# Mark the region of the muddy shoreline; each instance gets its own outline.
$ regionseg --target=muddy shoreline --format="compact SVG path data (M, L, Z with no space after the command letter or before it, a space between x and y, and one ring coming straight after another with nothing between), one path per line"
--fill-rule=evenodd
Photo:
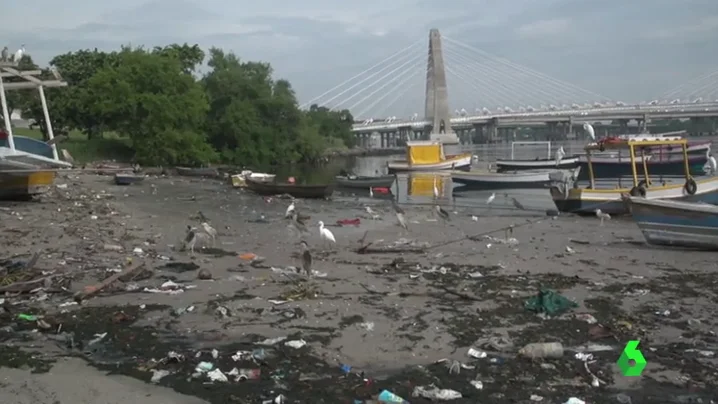
M156 176L131 187L118 187L106 176L64 173L51 193L31 203L0 202L2 224L1 287L42 279L29 290L5 291L0 314L0 379L17 400L1 396L2 402L97 402L59 381L61 369L87 362L86 379L107 386L108 402L125 403L142 392L149 402L257 403L283 395L288 403L334 403L371 402L384 388L415 404L436 400L412 396L418 386L455 390L463 395L453 403L516 402L564 403L572 396L590 403L624 403L709 402L715 400L718 341L712 311L718 302L716 264L713 254L649 248L631 221L612 220L601 227L595 218L565 217L542 219L523 212L495 217L490 212L458 210L449 224L436 223L429 206L405 206L411 231L400 233L388 201L339 195L332 201L298 201L297 209L309 216L315 275L310 281L292 274L299 263L297 241L283 218L287 200L261 198L220 181ZM215 245L192 254L179 250L187 224L196 224L200 210L219 232ZM621 377L615 363L625 343L638 338L648 365L641 377ZM578 305L554 316L527 310L526 302L543 290L556 292ZM377 246L403 239L429 247L422 253L354 253L364 232ZM528 359L516 356L521 346L537 342L562 342L566 352L558 358ZM145 267L77 305L72 295L140 262ZM333 224L338 220L360 218L360 226L331 226L338 244L324 247L318 238L317 221ZM22 387L23 380L36 380L43 394ZM219 368L228 381L210 381L209 372ZM42 252L32 269L22 268L36 251ZM264 258L250 262L239 257L247 252ZM492 238L466 238L495 229ZM376 221L364 213L366 205L379 214ZM197 279L200 269L211 274L212 279ZM469 347L483 353L476 359L467 354ZM575 352L590 352L590 361ZM512 235L502 229L514 225Z

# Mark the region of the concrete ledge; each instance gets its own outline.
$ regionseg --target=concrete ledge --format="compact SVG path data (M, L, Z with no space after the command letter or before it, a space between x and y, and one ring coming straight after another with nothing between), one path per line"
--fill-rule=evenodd
M430 133L430 140L433 141L438 141L442 143L443 144L458 144L460 143L459 138L455 133L441 134L436 133L432 133L431 135Z

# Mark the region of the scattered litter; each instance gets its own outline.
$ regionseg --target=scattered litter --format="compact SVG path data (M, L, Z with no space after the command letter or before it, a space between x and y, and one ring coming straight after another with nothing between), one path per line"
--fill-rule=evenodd
M525 302L524 307L528 310L537 313L541 313L553 316L561 314L573 308L578 307L578 304L570 300L556 292L551 290L544 289L539 292L537 296L533 297Z
M551 342L549 343L532 343L528 344L519 350L519 355L529 358L535 359L542 358L559 358L563 356L564 352L564 348L560 342Z
M307 343L303 340L294 340L290 341L286 341L284 345L295 349L299 349L307 345Z
M214 370L207 372L207 376L210 380L220 382L228 382L228 378L227 377L222 371L218 369L214 369Z
M421 397L429 399L438 400L450 400L462 398L462 394L454 390L448 389L440 389L434 386L426 387L420 386L416 386L413 391L412 396L417 397Z
M382 403L391 403L408 404L408 402L399 396L387 390L383 390L379 395L378 397L378 401Z
M476 380L472 380L471 382L470 380L470 384L474 387L479 390L482 390L483 388L483 383L480 381Z
M482 359L487 357L488 355L486 352L477 350L473 348L469 348L468 352L468 356L478 359Z
M166 370L162 370L152 369L151 370L153 374L151 378L151 383L159 383L161 379L170 374L170 372Z

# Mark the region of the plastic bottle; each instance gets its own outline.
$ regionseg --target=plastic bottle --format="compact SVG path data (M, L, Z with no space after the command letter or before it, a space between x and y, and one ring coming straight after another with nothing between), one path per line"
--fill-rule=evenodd
M525 346L518 351L519 355L529 358L535 359L538 358L559 358L563 356L564 352L564 348L560 342L551 342L549 343L532 343Z
M387 390L383 390L378 397L378 401L381 403L392 403L405 404L409 404L408 402L401 397Z

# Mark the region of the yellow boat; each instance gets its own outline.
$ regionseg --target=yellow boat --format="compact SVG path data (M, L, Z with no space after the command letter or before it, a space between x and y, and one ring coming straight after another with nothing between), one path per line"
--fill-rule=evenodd
M602 212L616 215L629 213L626 205L621 199L622 194L651 199L664 199L718 204L718 178L713 175L699 179L693 178L690 171L687 140L681 137L669 137L657 135L642 135L638 136L622 136L604 139L598 142L588 144L585 148L589 180L589 185L584 189L568 182L551 184L550 191L553 201L560 212L592 214L599 208ZM590 153L603 150L628 149L632 172L632 187L597 189ZM651 180L647 160L648 148L656 146L677 146L682 148L682 157L684 164L684 182L672 184L660 183L654 184ZM636 167L640 164L642 169Z
M51 188L54 182L56 175L56 171L46 170L0 170L0 199L6 200L11 199L29 199L35 196L47 193Z
M457 170L469 170L472 162L472 155L469 153L454 155L445 155L442 143L434 141L412 141L407 143L406 152L407 156L405 160L397 160L388 162L387 166L390 173L399 172L426 171Z

